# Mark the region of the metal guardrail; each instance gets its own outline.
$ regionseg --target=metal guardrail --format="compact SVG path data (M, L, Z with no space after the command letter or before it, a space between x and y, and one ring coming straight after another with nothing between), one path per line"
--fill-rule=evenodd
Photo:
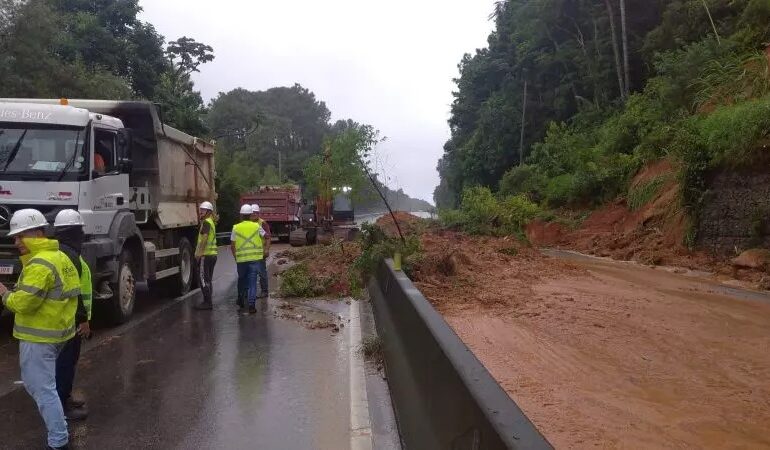
M386 370L400 433L407 449L472 449L476 450L519 449L552 449L550 445L508 395L403 272L393 270L392 261L386 261L379 269L368 285L379 335L382 339Z

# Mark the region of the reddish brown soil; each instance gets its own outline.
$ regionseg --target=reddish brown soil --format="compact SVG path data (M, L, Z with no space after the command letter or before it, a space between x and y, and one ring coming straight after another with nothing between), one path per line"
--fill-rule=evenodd
M394 211L393 215L394 215L403 235L411 234L417 232L425 221L418 217L406 212L398 211ZM390 236L398 236L398 230L392 217L390 214L385 214L376 221L376 224L386 232Z
M566 261L545 256L512 240L472 237L447 232L422 236L427 254L413 276L415 282L533 422L557 448L757 448L770 446L770 353L770 303L729 297L722 287L707 281L626 263L597 260ZM518 253L511 257L500 250L516 248Z
M630 210L625 199L621 198L594 211L574 231L561 224L536 221L526 227L526 236L535 246L569 249L593 255L628 261L636 261L644 264L674 266L714 273L720 279L737 279L748 283L755 288L764 288L770 285L770 280L764 268L734 267L729 259L717 257L702 251L692 251L684 245L688 224L686 216L678 205L679 186L674 175L674 169L667 160L661 160L646 167L637 174L630 184L634 187L660 176L666 176L667 180L653 200L635 211Z

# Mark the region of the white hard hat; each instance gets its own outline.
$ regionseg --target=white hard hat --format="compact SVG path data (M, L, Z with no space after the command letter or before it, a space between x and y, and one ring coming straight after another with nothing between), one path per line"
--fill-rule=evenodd
M199 209L204 210L213 211L214 209L212 202L205 201L200 204Z
M54 227L75 226L84 226L83 220L79 212L73 209L66 209L61 211L56 215L54 223Z
M257 213L260 212L260 208L258 204L252 204L251 207L252 207L252 211L253 213Z
M243 215L250 215L253 213L252 206L247 204L248 205L243 205L240 210L240 214Z
M33 209L23 209L15 212L12 216L10 222L10 230L7 236L13 236L25 231L46 227L48 223L45 217L40 211Z

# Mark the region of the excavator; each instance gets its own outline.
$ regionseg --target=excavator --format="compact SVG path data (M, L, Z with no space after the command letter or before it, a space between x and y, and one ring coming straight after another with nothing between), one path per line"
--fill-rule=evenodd
M323 179L318 195L312 204L306 206L309 210L303 211L301 227L290 233L290 245L296 246L312 245L318 243L327 244L335 240L353 241L360 231L355 222L355 215L350 196L351 189L346 186L332 186L331 180ZM328 143L324 151L324 164L328 166L331 162L331 150Z

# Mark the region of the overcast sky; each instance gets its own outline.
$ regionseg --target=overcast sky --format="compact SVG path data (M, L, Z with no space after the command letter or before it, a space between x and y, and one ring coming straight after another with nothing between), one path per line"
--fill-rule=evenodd
M389 187L403 189L409 194L432 202L432 191L438 183L436 164L449 133L447 123L458 63L463 54L484 46L494 24L488 20L494 0L290 0L139 0L144 10L143 19L150 22L170 41L184 35L213 46L217 59L201 68L194 81L207 101L218 94L239 87L255 91L299 83L313 91L319 99L325 101L335 120L349 118L375 126L389 139L379 147L380 170L387 173Z

